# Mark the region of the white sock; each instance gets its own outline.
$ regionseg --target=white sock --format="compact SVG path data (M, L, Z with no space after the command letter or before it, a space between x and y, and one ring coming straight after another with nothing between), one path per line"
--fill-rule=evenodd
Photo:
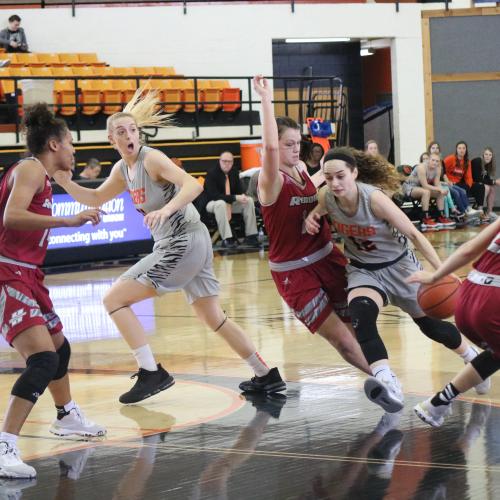
M3 441L7 442L10 446L14 446L15 447L17 442L18 436L10 433L4 432L0 432L0 441Z
M76 407L76 403L72 400L69 400L71 401L64 405L64 408L65 412L70 412L70 410Z
M473 347L469 345L469 346L465 353L461 354L460 355L465 362L467 363L471 361L478 355L478 353Z
M148 371L156 371L158 370L156 362L149 344L147 344L137 349L133 350L133 354L139 367L144 369Z
M382 364L380 365L375 366L377 367L372 368L372 372L373 376L377 378L390 379L392 376L392 372L389 366L389 365Z
M250 356L244 360L252 369L257 376L260 377L267 375L269 373L270 369L261 357L257 351Z

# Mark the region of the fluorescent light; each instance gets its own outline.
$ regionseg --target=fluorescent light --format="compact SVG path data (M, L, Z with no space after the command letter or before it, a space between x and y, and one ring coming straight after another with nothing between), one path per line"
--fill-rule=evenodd
M374 50L369 48L364 48L360 50L360 55L363 56L370 56L374 54Z
M352 39L345 37L330 38L332 37L328 38L289 38L285 39L285 43L313 43L334 42L348 42Z

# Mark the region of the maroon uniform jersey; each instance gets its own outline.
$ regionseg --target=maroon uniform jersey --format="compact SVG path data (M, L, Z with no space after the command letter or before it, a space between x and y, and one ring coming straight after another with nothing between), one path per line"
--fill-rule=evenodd
M3 218L5 209L10 192L8 182L19 163L10 168L8 172L4 175L0 183L0 255L16 261L37 265L41 265L45 259L48 242L49 229L44 229L29 231L21 231L5 227L3 223ZM27 210L35 214L49 216L52 214L52 191L48 176L46 176L44 188L40 193L36 193Z
M310 236L305 229L305 219L311 210L315 208L318 202L317 191L307 173L298 171L303 181L303 185L299 185L293 178L281 171L284 182L280 193L276 201L270 205L262 205L262 213L270 241L269 252L269 261L277 263L300 259L309 255L326 246L331 239L330 229L325 219L322 219L320 233Z
M493 239L481 257L474 263L473 267L478 271L487 274L491 274L500 276L500 231Z

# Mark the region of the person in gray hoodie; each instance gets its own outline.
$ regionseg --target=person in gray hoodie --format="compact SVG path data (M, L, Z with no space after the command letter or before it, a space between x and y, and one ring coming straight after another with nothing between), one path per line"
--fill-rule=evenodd
M18 15L14 14L8 18L8 27L0 31L0 46L3 46L7 52L28 52L28 45L26 36L23 28L20 27L21 19Z

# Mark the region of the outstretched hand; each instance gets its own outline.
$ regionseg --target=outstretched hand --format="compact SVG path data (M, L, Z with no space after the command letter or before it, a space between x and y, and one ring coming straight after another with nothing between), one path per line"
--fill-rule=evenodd
M87 209L68 219L69 224L67 225L70 227L78 227L90 222L94 225L97 225L101 220L101 216L104 212L98 208L90 208L92 209Z
M267 98L272 99L272 91L270 86L268 80L261 75L256 75L253 79L253 87L256 93L262 98Z

